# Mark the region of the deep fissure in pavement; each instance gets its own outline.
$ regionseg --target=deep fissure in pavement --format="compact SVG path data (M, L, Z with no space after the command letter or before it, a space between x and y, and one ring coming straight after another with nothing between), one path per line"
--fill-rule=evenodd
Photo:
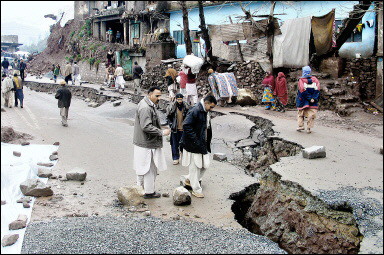
M243 167L246 174L259 177L261 182L253 184L238 192L231 194L230 199L234 200L232 207L236 220L245 228L253 233L265 236L272 240L289 253L339 253L354 254L358 253L363 236L360 232L356 221L352 213L353 209L346 202L335 206L330 206L304 189L296 183L288 181L282 181L281 176L271 170L270 165L278 162L281 157L294 156L301 152L303 147L296 143L288 141L274 135L273 124L270 120L255 116L234 112L230 113L244 116L256 124L251 129L248 139L255 142L240 147L237 140L234 150L238 156L231 160L232 164ZM95 89L83 87L72 87L76 95L91 99L101 104L112 98L102 94ZM58 86L51 84L40 84L36 82L29 82L28 87L39 92L55 92ZM162 124L164 124L164 112L168 102L160 99L159 111ZM143 97L127 94L128 100L137 104ZM223 114L219 112L212 112L212 119Z
M281 180L281 176L270 169L270 165L278 162L281 157L294 156L301 152L302 146L275 136L272 127L272 122L263 118L239 113L231 113L242 115L254 122L255 126L251 130L250 137L255 138L256 133L259 143L253 146L248 146L241 151L245 154L243 158L247 158L251 154L253 158L239 164L244 167L247 174L260 177L260 182L253 184L238 192L231 194L230 199L234 200L232 207L236 220L245 228L254 233L268 237L289 253L309 254L314 253L322 254L326 253L330 254L334 253L357 254L363 237L359 230L357 223L352 212L352 207L346 203L331 207L294 182Z

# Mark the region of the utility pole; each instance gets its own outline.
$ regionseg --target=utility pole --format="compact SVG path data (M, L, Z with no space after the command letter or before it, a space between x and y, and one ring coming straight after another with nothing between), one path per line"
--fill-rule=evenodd
M243 53L242 55L241 47L239 41L240 40L236 40L237 47L239 54L241 62L244 62ZM230 23L233 24L233 22L230 16L229 17Z
M182 8L183 17L184 35L184 40L186 47L186 51L187 55L193 54L192 53L192 43L190 38L190 34L188 16L188 12L185 1L179 1L179 3Z
M200 28L202 32L202 36L205 42L206 53L210 61L213 61L212 47L210 39L208 32L208 30L206 26L204 12L203 5L202 1L198 1L199 11L200 23L199 28Z

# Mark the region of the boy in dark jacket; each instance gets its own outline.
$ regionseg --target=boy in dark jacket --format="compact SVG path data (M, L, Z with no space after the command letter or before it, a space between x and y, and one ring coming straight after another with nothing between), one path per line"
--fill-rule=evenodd
M180 152L184 147L180 146L180 142L183 132L183 122L185 118L190 107L187 103L183 101L183 95L179 93L180 94L176 94L176 102L173 102L168 106L166 116L167 114L167 120L169 125L171 129L171 134L170 141L172 149L172 153L173 163L175 165L179 164Z
M66 86L65 88L66 83L65 81L61 81L60 83L62 87L59 89L58 90L55 96L56 99L58 99L58 106L60 109L60 114L62 118L62 125L66 127L68 126L67 121L68 117L68 113L71 101L71 99L72 95L70 91Z

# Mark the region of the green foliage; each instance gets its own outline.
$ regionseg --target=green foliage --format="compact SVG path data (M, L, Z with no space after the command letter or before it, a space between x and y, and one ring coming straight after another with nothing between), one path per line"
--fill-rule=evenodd
M70 35L70 39L71 38L74 36L75 32L76 31L72 31Z
M102 48L104 52L107 48L107 47L105 44Z
M70 57L67 56L65 57L66 61L67 61L71 63L72 63L74 59L73 56L68 56Z
M95 61L96 61L94 57L92 57L88 59L89 65L90 63L90 69L93 64L94 66Z
M76 61L78 61L78 62L82 60L82 58L81 54L78 54L76 57Z

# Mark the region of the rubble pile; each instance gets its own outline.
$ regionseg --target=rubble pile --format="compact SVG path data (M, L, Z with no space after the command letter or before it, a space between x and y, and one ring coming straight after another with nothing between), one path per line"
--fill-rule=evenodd
M370 58L362 58L346 59L345 66L345 70L344 74L354 78L349 80L347 84L349 87L353 85L354 80L356 83L353 95L359 97L363 100L373 100L375 96L376 83L376 79L377 63L376 57L372 57Z

